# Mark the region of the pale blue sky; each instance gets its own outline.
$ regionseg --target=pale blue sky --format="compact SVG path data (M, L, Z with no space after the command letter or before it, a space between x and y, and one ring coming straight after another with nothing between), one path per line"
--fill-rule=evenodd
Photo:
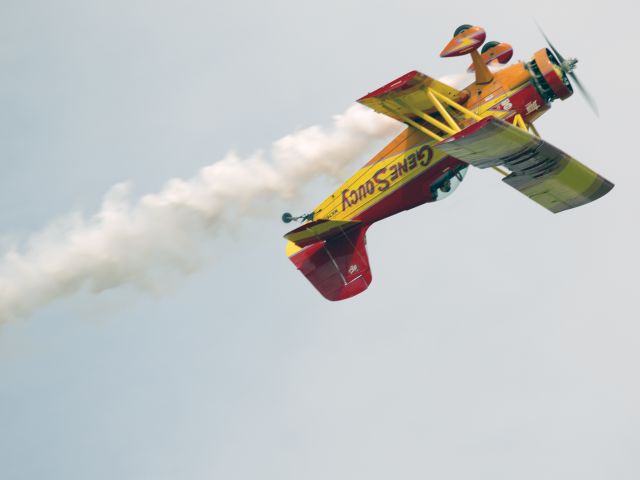
M326 123L363 94L414 68L436 77L466 69L468 59L440 59L437 55L460 23L484 25L489 38L512 43L516 59L527 59L544 44L533 22L534 15L563 54L579 57L578 74L599 102L601 118L596 120L578 95L555 105L537 126L544 137L617 184L609 195L586 207L554 216L503 184L493 172L473 170L450 199L399 215L369 229L368 246L374 279L370 290L348 302L330 303L321 298L285 257L281 210L307 211L335 187L324 180L307 189L305 197L288 205L274 204L272 217L246 219L209 241L212 262L190 276L170 275L163 291L153 294L126 287L96 295L85 292L57 301L27 318L6 324L0 333L0 479L106 479L504 479L636 479L640 474L639 312L636 295L639 239L634 110L638 69L634 49L638 7L633 2L518 4L462 1L436 7L429 2L276 2L58 1L4 0L0 6L0 157L0 221L3 245L37 231L50 221L77 209L91 215L113 183L131 179L138 194L156 191L171 177L188 177L233 149L246 156L296 129Z

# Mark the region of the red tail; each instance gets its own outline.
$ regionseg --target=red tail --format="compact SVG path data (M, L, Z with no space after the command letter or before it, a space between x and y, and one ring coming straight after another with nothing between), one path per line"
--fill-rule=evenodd
M369 225L361 224L330 238L313 243L298 251L289 257L296 266L323 296L329 300L334 301L346 299L356 295L367 289L371 282L372 278L367 255L365 234Z

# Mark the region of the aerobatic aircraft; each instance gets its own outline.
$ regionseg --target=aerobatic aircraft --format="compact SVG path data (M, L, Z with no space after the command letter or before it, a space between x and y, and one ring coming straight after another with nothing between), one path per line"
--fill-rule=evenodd
M613 184L556 147L541 139L533 124L557 99L566 100L573 92L570 76L597 115L596 104L575 76L576 59L562 57L543 33L549 47L537 51L531 60L507 66L494 73L488 65L508 63L514 51L507 43L485 42L486 32L479 26L461 25L441 54L441 58L471 54L472 64L468 70L475 72L475 81L461 91L414 70L360 98L358 102L406 124L407 128L310 213L296 217L286 212L282 218L287 224L295 219L304 223L285 235L287 256L322 295L332 301L347 299L367 289L372 279L366 248L365 234L370 224L425 203L440 200L451 194L463 179L469 166L496 169L502 176L502 181L553 213L584 205L603 196L613 188Z

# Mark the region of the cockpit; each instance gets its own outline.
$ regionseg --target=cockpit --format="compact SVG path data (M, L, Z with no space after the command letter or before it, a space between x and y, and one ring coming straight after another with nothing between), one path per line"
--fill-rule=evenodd
M431 190L434 201L442 200L452 194L455 189L460 185L466 174L468 169L468 165L466 166L461 166L453 168L446 172L432 184Z

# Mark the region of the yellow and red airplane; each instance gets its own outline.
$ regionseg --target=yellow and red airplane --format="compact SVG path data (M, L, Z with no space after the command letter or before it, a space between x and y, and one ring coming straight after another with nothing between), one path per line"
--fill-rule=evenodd
M461 25L455 32L453 38L441 53L441 58L470 54L473 62L469 70L475 72L475 81L461 91L414 70L359 99L360 103L406 124L407 128L309 214L297 217L285 212L283 221L302 220L303 224L285 235L287 256L325 298L335 301L352 297L367 289L372 279L365 243L365 234L370 224L425 203L444 199L459 185L470 165L480 168L493 168L503 175L502 181L553 213L584 205L604 195L613 188L613 184L573 158L540 138L532 123L549 109L552 100L569 98L573 92L570 76L597 114L595 103L572 72L578 60L563 58L545 36L550 48L543 48L535 53L530 61L515 64L493 73L487 64L509 62L513 52L511 45L490 41L478 52L487 37L481 26Z

